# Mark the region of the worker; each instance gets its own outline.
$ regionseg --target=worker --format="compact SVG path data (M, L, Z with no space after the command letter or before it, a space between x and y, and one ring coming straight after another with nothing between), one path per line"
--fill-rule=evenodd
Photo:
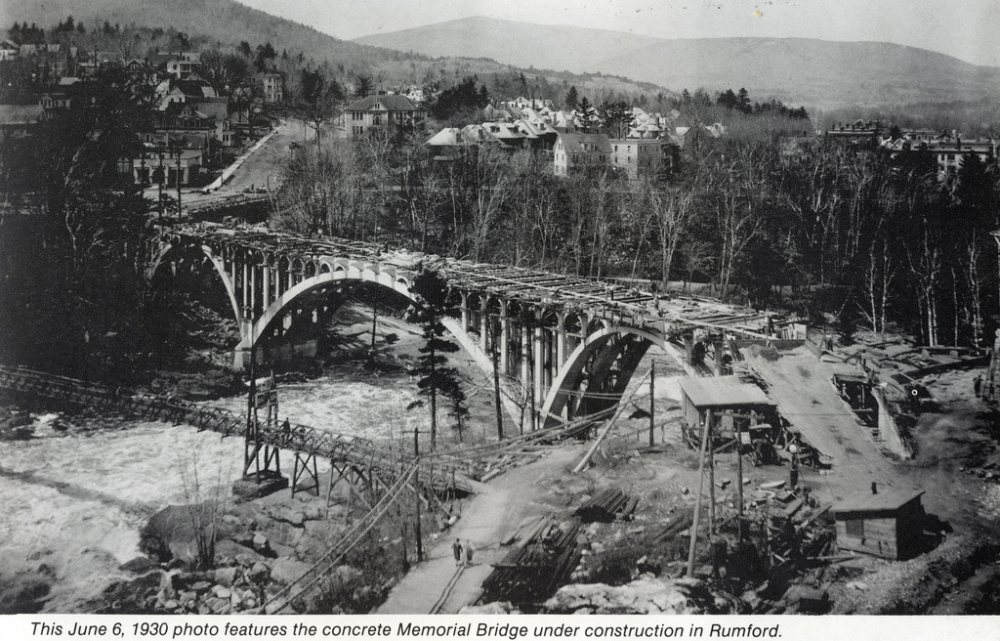
M474 553L473 548L471 544L471 540L467 540L465 548L465 567L471 567L473 562L473 557Z
M974 378L974 390L976 398L980 398L981 394L983 378L980 374Z
M454 559L455 559L457 567L461 567L463 562L463 547L461 544L459 539L456 540L452 547Z
M287 416L282 425L282 431L285 439L290 438L291 432L291 427L289 419L288 420Z
M791 453L790 483L790 489L794 490L797 486L799 473L799 468L798 447L792 443L787 450Z

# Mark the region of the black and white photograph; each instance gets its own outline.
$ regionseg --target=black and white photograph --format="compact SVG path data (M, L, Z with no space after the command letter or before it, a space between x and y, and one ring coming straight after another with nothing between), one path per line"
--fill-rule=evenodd
M506 0L0 0L0 615L0 627L20 625L8 638L200 636L183 622L204 622L220 638L352 637L780 637L795 615L1000 615L1000 4L995 0ZM653 619L559 615L659 615Z

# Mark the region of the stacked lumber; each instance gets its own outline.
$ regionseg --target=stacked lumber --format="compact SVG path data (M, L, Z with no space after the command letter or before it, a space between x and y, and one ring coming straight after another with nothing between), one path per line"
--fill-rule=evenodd
M478 603L506 601L515 604L531 604L543 602L568 580L579 564L582 554L581 533L583 528L578 524L558 525L545 518L525 524L511 540L518 539L519 543L508 552L499 563L493 565L494 570L483 583L483 590Z
M584 523L600 522L607 523L613 522L617 518L625 520L630 520L634 514L638 502L637 498L630 497L621 490L610 488L593 497L576 510L575 515L580 517Z

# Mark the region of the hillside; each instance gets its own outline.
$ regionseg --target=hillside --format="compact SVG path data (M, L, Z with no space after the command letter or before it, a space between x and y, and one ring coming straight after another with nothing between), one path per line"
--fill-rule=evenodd
M195 38L206 38L227 45L234 45L245 39L253 46L270 41L277 51L300 52L319 63L327 61L344 77L361 74L379 78L386 85L423 82L428 78L457 78L475 74L485 82L493 75L512 71L505 60L496 61L473 54L440 54L445 59L427 58L428 54L418 54L336 39L311 27L253 9L232 0L86 0L48 0L43 4L33 0L1 0L4 6L0 13L0 28L7 28L15 22L33 22L46 29L71 15L90 30L105 22L175 29ZM633 83L623 78L588 76L569 79L584 93L598 95L609 93L636 94L655 94L663 88ZM609 50L622 51L612 45L626 41L614 32L594 32L608 34L598 51L603 58ZM545 74L551 86L563 86L567 78ZM634 42L635 47L656 43L655 39L641 39ZM526 69L532 64L529 57L518 58ZM571 43L565 40L559 49L572 51Z
M601 64L612 53L627 56L630 52L659 43L659 39L614 31L531 24L480 17L470 17L396 32L372 35L357 39L357 43L433 56L486 57L502 63L524 68L532 67L577 73L598 71Z
M892 44L868 42L836 42L796 38L723 38L680 40L661 40L619 32L560 26L545 26L480 18L470 18L401 31L364 37L355 42L424 54L485 57L520 66L618 75L663 86L675 91L704 87L710 91L746 87L754 97L770 97L814 107L967 100L1000 95L1000 68L976 66L943 54Z
M623 55L608 58L599 64L601 71L653 82L672 88L703 86L710 89L746 87L754 96L772 95L786 102L803 103L816 108L850 104L870 105L971 100L1000 95L1000 69L976 66L939 53L887 43L863 42L832 42L812 39L726 38L664 41Z
M134 23L141 26L172 28L193 35L205 36L226 44L234 44L245 39L253 44L270 41L277 50L301 51L318 61L328 60L342 62L347 66L371 65L403 57L398 53L336 39L312 28L247 7L232 0L86 0L47 0L43 3L32 0L3 0L4 8L0 14L6 27L15 21L34 22L45 28L71 15L88 28L105 20L123 25Z

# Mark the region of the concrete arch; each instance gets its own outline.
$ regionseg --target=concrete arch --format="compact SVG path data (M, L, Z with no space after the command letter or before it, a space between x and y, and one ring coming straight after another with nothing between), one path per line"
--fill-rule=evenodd
M614 337L636 336L647 343L643 351L653 345L659 346L671 356L691 375L697 375L686 362L682 354L662 336L657 335L643 329L627 326L605 324L602 328L590 334L568 355L564 364L559 369L558 374L554 379L540 411L544 421L561 417L569 399L579 383L581 375L590 358L606 348ZM629 371L626 377L631 378L633 372Z
M201 250L212 264L221 280L231 304L238 327L243 327L244 316L243 311L237 299L235 285L230 275L226 270L225 263L223 259L215 254L212 248L207 245L201 245ZM182 247L182 244L171 239L158 253L146 272L147 279L151 284L164 260L175 248Z

